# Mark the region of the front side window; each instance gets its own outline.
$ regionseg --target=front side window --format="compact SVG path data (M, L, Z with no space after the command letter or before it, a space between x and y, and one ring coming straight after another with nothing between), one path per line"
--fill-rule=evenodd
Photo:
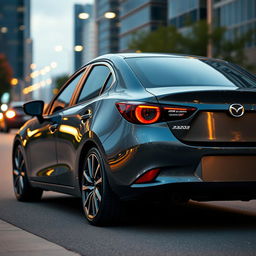
M77 103L80 103L86 101L95 97L99 95L101 89L105 83L110 74L110 71L108 67L104 65L96 65L98 66L94 66L92 70L88 76L80 94Z
M51 110L51 114L55 112L59 111L65 108L69 105L73 94L77 85L84 73L85 72L82 72L74 78L65 88L58 96L55 100L52 106Z

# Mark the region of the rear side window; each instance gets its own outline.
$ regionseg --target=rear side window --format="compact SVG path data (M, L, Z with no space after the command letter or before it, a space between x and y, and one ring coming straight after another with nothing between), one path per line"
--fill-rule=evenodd
M104 89L104 91L107 91L109 89L113 82L114 81L113 76L111 73L110 76L109 76L105 86Z
M74 78L65 88L58 96L55 100L52 106L51 113L51 114L55 112L59 111L65 108L69 105L73 94L75 90L77 85L84 73L85 72L82 72Z
M256 87L256 80L246 72L240 70L229 64L223 61L214 60L178 57L144 57L140 58L131 58L126 60L145 88L167 87L178 86L220 86L244 88Z
M83 87L79 96L77 104L78 103L80 103L86 101L95 97L98 96L101 90L101 89L107 80L110 74L110 71L108 67L104 65L96 65L98 66L94 66L87 78L85 83Z

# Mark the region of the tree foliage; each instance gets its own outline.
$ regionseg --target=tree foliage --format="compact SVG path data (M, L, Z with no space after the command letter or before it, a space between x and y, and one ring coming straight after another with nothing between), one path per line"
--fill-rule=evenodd
M179 53L184 54L206 56L207 54L207 46L210 39L214 47L213 57L227 60L243 66L252 70L253 66L248 64L244 49L249 41L252 40L253 33L250 31L240 36L236 35L235 40L231 41L227 40L225 35L227 30L223 27L217 27L213 29L211 33L207 24L206 21L200 21L188 27L185 31L181 32L176 28L172 26L160 27L156 30L152 32L146 33L135 34L129 45L129 49L137 51L146 52L173 53Z
M6 92L10 92L11 87L10 82L12 78L12 69L8 62L6 58L3 54L0 54L0 99L2 95L2 94Z
M66 74L60 76L58 76L55 81L56 81L55 84L56 84L55 88L59 90L65 83L68 79L70 77Z

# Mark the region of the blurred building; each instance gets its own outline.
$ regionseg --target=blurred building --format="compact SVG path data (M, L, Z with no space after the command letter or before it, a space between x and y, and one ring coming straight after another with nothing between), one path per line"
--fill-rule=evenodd
M13 86L13 94L12 96L13 100L20 100L22 96L22 89L25 85L25 79L29 72L29 68L31 63L32 57L32 41L30 38L30 0L1 0L0 3L0 53L3 53L7 58L13 70L13 78L12 82Z
M82 40L84 49L83 48L82 55L82 60L83 64L85 64L89 62L91 60L96 57L97 52L96 39L96 31L95 14L95 10L93 7L93 5L91 5L90 12L84 14L84 20L83 29L82 34L83 32L83 36Z
M214 0L214 25L217 26L227 27L226 38L229 40L235 40L236 36L241 35L249 31L254 31L254 36L251 41L247 43L246 53L249 61L255 64L256 54L256 0Z
M84 46L83 45L83 27L86 19L88 19L92 12L92 6L90 5L86 5L76 4L74 7L74 70L78 69L82 66L83 62L82 62Z
M119 0L95 0L95 15L97 27L96 36L97 34L97 55L100 55L108 53L114 53L119 51Z
M227 28L226 35L227 40L234 40L238 34L238 36L248 31L252 31L256 29L256 0L212 0L213 8L213 26L219 26ZM182 31L188 29L190 24L192 24L197 21L206 19L207 11L207 0L168 0L168 24L173 25ZM250 61L255 63L256 53L256 34L254 31L254 39L247 43L246 52Z
M152 31L159 27L159 26L166 25L167 15L167 0L159 0L155 1L149 0L140 0L136 1L130 0L120 0L120 25L119 46L119 50L122 52L127 51L129 47L129 43L135 34L140 34L140 33ZM183 1L178 0L182 3Z
M190 24L206 18L206 0L182 0L184 1L176 0L168 0L168 24L175 26L177 28L181 29L186 27Z
M97 49L96 44L96 30L95 15L94 6L90 4L81 5L75 4L74 29L74 70L76 70L91 60L96 57L96 53Z

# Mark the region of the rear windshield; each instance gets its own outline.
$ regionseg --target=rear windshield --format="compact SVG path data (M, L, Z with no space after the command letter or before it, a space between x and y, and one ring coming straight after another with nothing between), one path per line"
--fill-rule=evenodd
M223 61L212 60L204 59L172 57L140 57L138 58L128 58L126 60L145 88L167 87L174 86L222 86L244 88L256 88L256 77L241 68Z

